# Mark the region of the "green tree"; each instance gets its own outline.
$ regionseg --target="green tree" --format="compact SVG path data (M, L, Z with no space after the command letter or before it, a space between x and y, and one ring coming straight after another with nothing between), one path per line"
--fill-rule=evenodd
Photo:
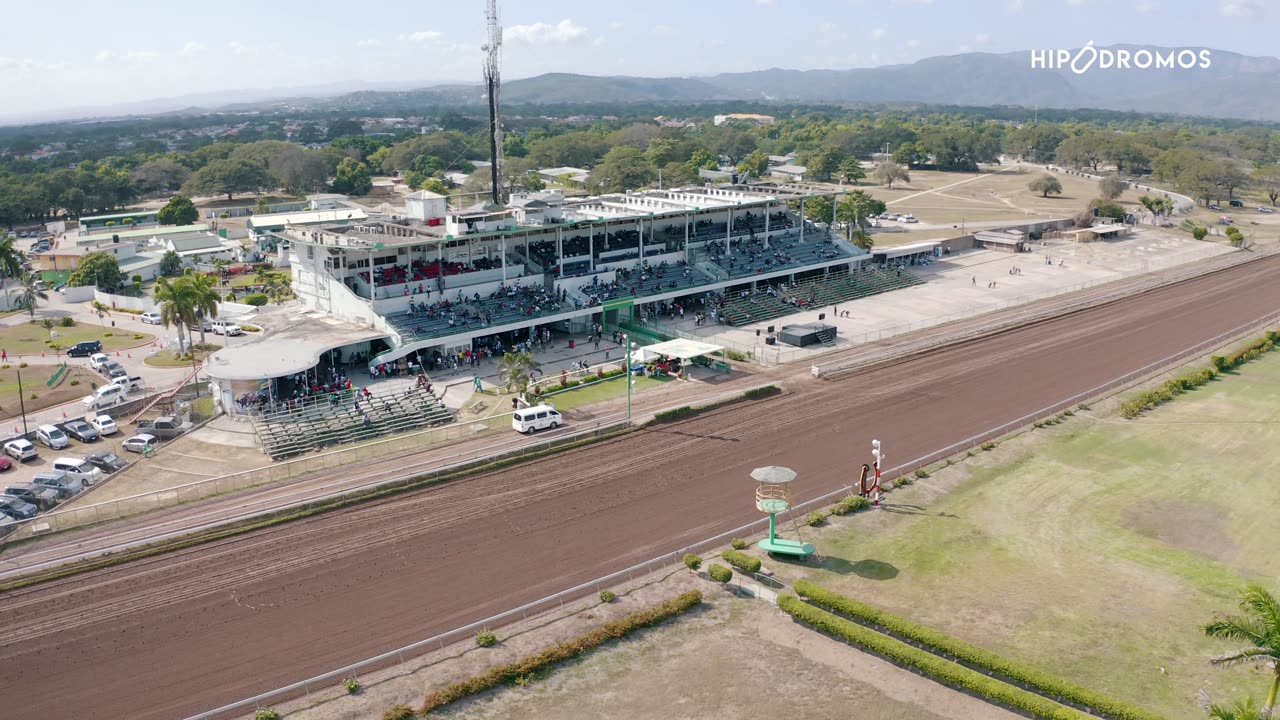
M259 196L256 201L253 211L255 215L269 214L269 199L265 196Z
M1207 698L1202 695L1201 700L1201 706L1208 714L1209 720L1272 720L1273 714L1259 707L1253 697L1248 697L1242 700L1238 700L1230 705L1220 705L1209 702Z
M219 281L213 276L203 273L198 273L188 267L185 277L179 278L178 282L186 285L186 292L199 329L201 346L205 346L205 337L204 320L217 317L220 296L218 290Z
M82 257L76 269L68 279L68 285L75 287L82 286L95 286L104 292L112 293L119 289L127 279L125 274L120 268L114 255L104 252L91 252Z
M164 276L176 276L182 272L182 259L173 249L165 252L161 259L160 266L160 273Z
M161 225L168 225L181 226L194 224L199 217L199 212L190 199L183 195L174 195L158 213L158 220Z
M874 240L870 234L865 230L861 229L857 229L850 235L850 241L856 246L866 251L870 251L874 246Z
M304 145L309 145L317 143L323 138L322 133L319 128L315 123L304 123L297 132L296 141Z
M6 280L10 279L21 278L23 274L22 266L24 261L21 251L16 246L16 238L4 237L0 242L0 278Z
M762 150L758 149L753 151L749 154L738 164L737 169L739 173L748 173L758 178L766 176L769 166L769 157L767 153Z
M498 366L499 373L507 390L513 390L522 396L526 393L531 380L531 373L539 367L531 352L507 352L499 359Z
M372 180L370 170L366 164L351 158L345 158L339 163L332 186L334 192L350 195L366 195L372 190Z
M849 183L856 184L866 177L866 172L859 161L855 158L851 157L843 161L840 165L836 173L839 178Z
M829 180L849 157L842 148L834 147L824 147L815 151L803 153L798 157L798 162L806 168L806 176L819 180Z
M364 129L362 124L358 121L350 119L343 119L329 124L327 135L328 140L332 141L342 137L351 136L364 136Z
M1208 637L1240 642L1246 644L1243 648L1212 658L1210 662L1215 665L1226 666L1249 664L1266 668L1271 676L1270 689L1262 711L1270 715L1275 707L1280 686L1280 604L1270 592L1258 584L1250 583L1241 590L1239 604L1242 615L1221 616L1203 626L1203 630Z
M1255 185L1263 190L1274 207L1280 199L1280 165L1269 165L1262 168L1255 173L1253 179Z
M860 230L863 222L872 215L878 215L886 210L885 203L874 198L865 192L860 190L848 193L839 203L836 207L836 219L845 224L846 238L852 241L854 230Z
M1119 198L1127 188L1128 184L1114 175L1103 178L1099 183L1099 190L1102 197L1112 200Z
M618 192L645 187L655 179L656 173L654 169L648 162L643 152L633 146L623 145L611 149L591 172L588 183L593 191L604 193Z
M669 162L662 169L663 181L666 187L675 187L698 184L701 182L696 170L691 168L688 162Z
M277 182L263 165L241 159L214 160L193 174L184 185L184 193L189 195L206 194L225 194L228 200L234 199L234 194L248 192L259 192L276 186Z
M1060 181L1056 176L1050 175L1043 175L1032 180L1028 185L1029 190L1039 193L1046 198L1051 194L1061 194L1063 191Z
M718 169L718 164L716 156L710 151L706 149L700 148L693 152L687 164L696 176L697 171L703 169L714 170Z
M1207 237L1209 232L1207 228L1202 226L1196 226L1192 231L1193 238L1198 241L1203 241Z
M681 156L681 144L672 138L658 137L652 140L645 151L646 159L655 167L663 167L669 163L678 161Z
M1103 159L1102 148L1106 141L1106 137L1096 133L1085 134L1067 138L1058 145L1056 152L1057 159L1060 164L1077 168L1089 168L1096 173Z
M877 183L892 189L894 182L910 182L910 177L907 169L893 162L882 162L875 170L872 177Z
M178 332L179 346L179 354L185 354L186 348L184 337L187 333L186 329L196 322L196 314L193 295L187 276L183 276L173 280L163 276L158 279L154 289L155 300L159 304L161 321L165 328L176 327Z
M38 289L37 284L39 277L34 273L26 273L21 276L21 285L17 292L18 304L27 310L31 319L34 320L38 299L47 299L46 293Z
M905 142L896 149L892 156L892 161L900 165L904 165L910 168L915 168L928 162L929 156L926 146L921 142Z
M1091 212L1096 211L1096 217L1103 218L1108 218L1117 222L1122 222L1126 219L1128 212L1125 207L1114 201L1103 198L1099 198L1091 201L1089 208Z
M132 171L131 176L136 187L143 193L155 193L176 191L185 183L191 173L189 169L171 158L165 157L151 160L141 164Z

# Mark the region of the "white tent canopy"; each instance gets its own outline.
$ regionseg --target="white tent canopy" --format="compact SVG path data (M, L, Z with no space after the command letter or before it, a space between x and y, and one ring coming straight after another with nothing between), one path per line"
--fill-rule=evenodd
M669 341L643 347L637 350L641 361L649 361L660 356L675 357L686 360L723 350L722 346L686 339L674 339Z

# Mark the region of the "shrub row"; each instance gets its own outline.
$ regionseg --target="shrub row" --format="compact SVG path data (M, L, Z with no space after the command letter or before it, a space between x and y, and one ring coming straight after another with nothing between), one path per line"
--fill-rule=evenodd
M853 599L827 590L811 582L800 580L795 585L796 593L830 610L877 627L968 665L979 667L1045 695L1091 709L1115 720L1162 720L1160 715L1029 667L935 630Z
M1211 367L1186 373L1167 381L1161 386L1142 392L1121 405L1121 415L1126 418L1133 418L1146 411L1168 402L1181 393L1200 387L1215 379L1219 374L1230 371L1275 349L1280 343L1280 331L1269 330L1265 336L1253 341L1240 350L1229 355L1211 357Z
M735 550L727 550L721 553L721 559L733 566L746 572L753 573L760 571L762 564L760 559L742 552Z
M656 422L666 422L681 419L694 413L695 409L689 406L682 406L668 411L664 411L656 413L654 418Z
M780 389L772 385L750 389L743 393L743 397L747 399L752 399L770 396L781 392Z
M832 514L842 516L861 511L869 508L871 504L869 499L863 496L853 495L845 498L835 505L832 510Z
M750 352L745 352L728 349L721 351L722 356L732 361L745 362L750 360L754 355Z
M559 383L542 388L536 389L539 394L545 393L549 394L566 390L585 385L587 385L622 375L626 371L620 368L606 372L598 370L596 374L584 378L580 380L567 380L563 383Z
M648 608L603 625L573 639L556 644L540 652L497 667L481 675L448 685L429 694L425 700L420 714L424 715L463 698L480 693L504 684L512 684L522 679L526 681L534 673L583 654L610 641L624 637L638 630L652 626L686 611L702 602L702 592L690 591Z
M1029 712L1036 717L1052 720L1088 720L1091 716L965 667L810 605L793 596L783 595L778 598L778 607L793 617L821 631L840 638L878 654L901 666L917 671L935 680L1005 706Z
M708 576L713 580L720 583L727 583L732 579L733 573L729 568L715 563L708 566Z

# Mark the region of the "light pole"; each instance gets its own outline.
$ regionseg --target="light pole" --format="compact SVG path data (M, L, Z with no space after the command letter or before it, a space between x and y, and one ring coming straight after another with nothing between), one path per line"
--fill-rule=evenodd
M630 341L628 334L623 334L622 338L626 346L626 361L625 376L627 384L627 423L630 427L632 416L632 387L634 383L632 376L632 352L636 345Z
M17 374L18 394L20 402L20 409L22 417L24 436L28 434L27 418L25 412L25 403L23 393L20 366L21 362L19 365L14 367L17 369Z

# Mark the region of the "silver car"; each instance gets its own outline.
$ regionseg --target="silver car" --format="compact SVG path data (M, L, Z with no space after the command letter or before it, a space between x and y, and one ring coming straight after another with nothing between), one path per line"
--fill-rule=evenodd
M32 483L55 490L61 498L65 499L80 493L84 487L83 482L77 478L70 478L66 473L58 471L48 471L36 474L32 479Z

